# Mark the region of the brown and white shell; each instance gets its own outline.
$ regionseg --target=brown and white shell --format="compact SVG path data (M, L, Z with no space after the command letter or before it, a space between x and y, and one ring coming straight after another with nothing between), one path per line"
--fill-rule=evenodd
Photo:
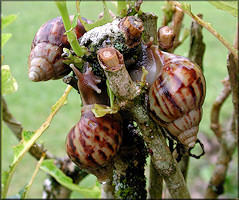
M111 164L113 158L118 151L122 142L123 132L123 126L121 117L119 113L114 114L112 115L108 114L103 117L96 118L92 111L93 105L84 105L81 110L81 118L79 122L71 129L66 139L66 151L71 160L77 165L81 168L93 174L97 177L100 182L104 181L108 178Z
M188 147L193 147L197 139L197 135L202 115L202 105L205 98L206 88L205 79L201 70L194 62L184 57L161 51L158 49L153 53L161 59L162 68L159 74L150 89L149 94L149 103L150 113L153 119L159 124L167 129L179 142Z
M34 38L31 46L31 50L30 54L28 58L28 76L30 80L35 81L46 81L52 79L58 79L63 77L63 76L68 74L72 70L68 66L63 63L63 58L60 56L63 52L63 48L70 48L70 45L67 39L67 35L64 35L65 31L64 25L61 17L57 17L50 20L41 26L36 34ZM80 38L86 31L78 19L78 24L74 30L76 34L77 38ZM74 16L70 16L70 18L72 21Z

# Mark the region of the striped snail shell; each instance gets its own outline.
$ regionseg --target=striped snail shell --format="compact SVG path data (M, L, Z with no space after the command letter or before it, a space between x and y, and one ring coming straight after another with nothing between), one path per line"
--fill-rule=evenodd
M97 177L99 182L106 181L109 175L109 172L112 160L118 151L122 142L123 133L121 116L118 113L105 115L104 117L98 117L97 119L91 110L95 105L84 105L81 110L81 118L79 122L71 129L66 139L65 145L67 154L73 162L81 168L93 174Z
M31 50L30 54L28 58L28 76L30 80L35 81L46 81L52 79L58 79L63 77L63 76L68 74L72 70L68 66L63 63L63 58L60 56L63 52L63 48L71 48L66 35L63 35L65 31L64 25L61 17L57 17L50 20L41 26L36 34L34 38L31 46ZM79 39L86 31L78 19L78 23L74 31ZM74 16L70 16L71 22Z
M197 139L197 135L202 115L202 106L205 97L206 89L205 79L201 70L194 62L184 57L161 51L157 48L154 48L155 54L161 59L162 68L159 74L149 90L149 103L150 113L153 119L168 130L178 141L187 147L193 147Z

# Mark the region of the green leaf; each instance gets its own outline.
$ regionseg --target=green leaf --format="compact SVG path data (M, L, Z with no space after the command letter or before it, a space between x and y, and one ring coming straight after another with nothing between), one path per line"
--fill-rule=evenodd
M72 32L70 31L74 31L73 30L77 25L77 23L79 15L78 12L74 17L73 22L72 20L71 28L63 34L66 35L68 34L66 33Z
M78 13L74 16L74 20L73 18L71 29L74 29L77 25L77 23L79 15Z
M99 198L101 194L100 188L96 186L96 185L91 188L87 188L81 187L73 183L72 179L64 174L54 163L54 160L50 159L43 161L40 167L42 170L49 174L56 179L57 182L70 190L78 192L86 198Z
M99 26L103 26L105 24L109 23L113 21L110 13L105 2L106 1L103 1L104 13L102 18L90 24L89 24L83 20L82 19L80 15L79 14L79 18L86 31L88 31L94 28Z
M2 25L1 29L3 29L14 21L16 20L17 16L17 15L12 14L4 17L2 15L1 20L1 25Z
M27 188L27 184L25 184L20 190L18 193L18 194L22 200L24 197L25 192L26 194Z
M106 106L107 107L103 107L97 104L94 104L94 108L92 110L93 114L94 112L95 117L102 117L106 115L107 114L114 114L118 112L120 110L116 107L113 107L113 108Z
M2 33L1 36L2 36L1 41L1 46L3 49L3 47L7 41L11 38L12 34L10 33Z
M191 5L186 3L181 3L183 9L189 12L190 14L191 12Z
M15 146L13 146L14 158L13 163L14 165L16 161L20 159L19 158L23 155L21 154L24 154L25 150L26 149L30 148L31 142L29 144L29 141L31 141L34 135L34 132L33 131L23 130L22 134L22 138L19 144Z
M15 79L12 75L10 71L10 69L8 65L3 65L2 67L1 65L2 83L2 94L10 94L16 92L18 88L18 85Z
M127 5L125 0L122 0L118 1L111 1L112 3L115 7L117 11L117 13L119 16L123 18L123 17L127 16Z
M238 1L207 1L211 4L217 8L223 10L227 12L235 17L239 16L238 15Z

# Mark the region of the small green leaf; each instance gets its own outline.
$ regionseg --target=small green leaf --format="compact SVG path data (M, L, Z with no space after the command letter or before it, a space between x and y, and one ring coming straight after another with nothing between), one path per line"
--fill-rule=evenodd
M67 188L70 190L78 192L86 198L99 198L100 196L100 188L96 186L96 185L91 188L87 188L81 187L73 183L72 179L64 174L54 163L54 160L50 159L43 161L40 167L41 169L55 178L58 183Z
M77 23L79 15L78 13L74 16L74 20L73 18L71 29L74 29L77 25Z
M25 192L26 194L27 188L27 184L26 184L19 190L18 194L22 200L24 197Z
M2 33L1 36L2 36L1 41L1 46L3 49L3 47L7 41L11 38L12 34L10 33Z
M191 13L191 5L186 3L181 3L182 8L190 13Z
M15 21L15 20L17 17L17 15L12 14L4 17L2 15L1 20L1 25L2 25L1 29L3 29L14 21Z
M9 94L13 93L18 90L18 85L15 79L12 75L10 71L10 69L8 65L3 65L2 67L1 65L2 83L2 94Z
M111 108L107 106L105 107L103 107L97 104L94 104L94 108L92 110L93 114L94 112L95 117L102 117L106 115L107 114L114 114L118 112L120 110L116 107Z
M28 144L31 139L33 138L34 134L34 132L32 131L27 130L23 130L22 134L22 138L19 144L15 146L13 146L14 157L13 164L22 156L23 153L24 155L24 149L26 149L27 148L29 144Z
M239 16L238 15L238 1L207 1L211 4L217 8L223 10L227 12L235 17Z
M66 35L68 34L66 33L72 32L70 31L74 31L73 30L77 25L78 18L79 14L77 13L74 17L73 22L72 20L71 28L63 34Z
M102 18L90 24L89 24L83 20L82 19L80 15L79 14L79 18L86 31L88 31L94 28L99 26L103 26L105 24L109 23L113 21L110 13L105 2L106 1L103 1L104 13Z
M117 11L117 13L119 16L123 18L124 17L127 15L127 5L125 0L122 0L118 1L111 1L112 3L115 7Z

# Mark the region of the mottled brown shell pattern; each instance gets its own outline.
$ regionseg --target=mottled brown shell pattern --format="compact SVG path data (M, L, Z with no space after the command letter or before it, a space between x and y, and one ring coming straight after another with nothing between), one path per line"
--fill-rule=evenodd
M71 71L70 67L69 67L62 62L61 54L63 53L63 48L71 48L66 35L63 35L65 31L64 25L61 16L56 18L52 19L47 22L40 27L34 38L31 46L31 50L30 54L28 58L28 69L29 67L28 75L30 80L35 81L46 81L52 79L57 79L61 78L66 75ZM74 30L79 39L86 31L78 19L78 24ZM70 16L70 18L72 21L74 16Z
M184 57L168 53L158 50L158 55L160 58L163 65L163 68L150 89L149 94L149 101L150 113L154 120L156 120L160 125L164 127L183 144L189 147L193 147L197 139L198 128L202 115L202 105L204 101L206 90L205 79L200 68L195 63Z
M122 122L121 116L117 113L112 115L105 115L104 117L96 118L92 112L93 105L86 105L82 107L81 113L81 118L79 122L71 129L66 139L66 151L71 160L81 168L97 176L98 179L101 180L108 178L108 173L104 173L104 171L107 171L107 166L118 151L122 142L123 133Z

